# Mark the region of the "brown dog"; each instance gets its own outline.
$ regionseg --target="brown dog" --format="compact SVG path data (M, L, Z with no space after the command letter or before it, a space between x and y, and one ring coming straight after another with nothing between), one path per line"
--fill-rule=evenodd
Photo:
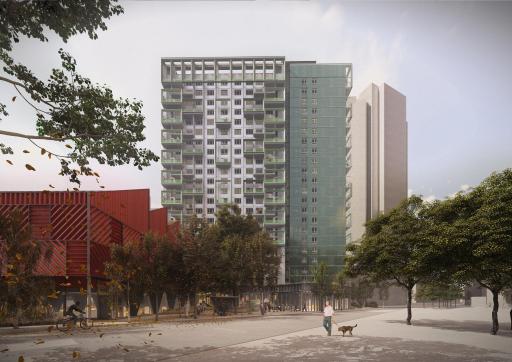
M353 326L344 326L338 327L338 331L343 333L343 337L344 337L346 332L349 332L351 337L352 335L352 331L356 326L357 328L357 324Z

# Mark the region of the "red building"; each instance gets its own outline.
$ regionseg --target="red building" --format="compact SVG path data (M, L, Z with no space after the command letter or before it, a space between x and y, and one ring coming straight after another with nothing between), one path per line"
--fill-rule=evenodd
M168 226L166 208L150 210L150 196L148 188L139 190L58 192L0 192L0 214L5 214L17 209L23 214L26 224L31 228L33 237L52 249L50 261L41 260L37 268L37 274L54 277L58 285L66 285L66 291L72 294L82 291L82 297L87 286L87 277L90 272L94 304L100 309L102 292L105 288L104 264L110 258L110 245L121 244L140 238L149 231L162 235L167 234L174 239L176 228ZM90 251L90 264L88 264L88 251ZM66 298L62 298L65 305Z

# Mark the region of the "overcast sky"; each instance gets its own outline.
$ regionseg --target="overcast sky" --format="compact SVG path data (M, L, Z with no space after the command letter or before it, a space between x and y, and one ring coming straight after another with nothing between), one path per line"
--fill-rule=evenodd
M38 75L46 77L59 60L57 50L62 47L77 59L79 72L97 82L109 85L117 96L141 99L144 103L146 146L160 154L160 58L175 56L218 56L281 55L290 60L316 60L320 62L348 62L353 64L354 86L352 94L356 95L371 82L386 82L407 96L407 118L409 125L409 190L429 198L442 198L469 185L476 185L492 171L512 167L512 121L509 110L512 99L512 3L443 2L409 3L318 1L143 1L121 2L126 13L107 22L108 30L99 34L99 40L91 40L85 36L75 36L66 45L53 36L48 43L24 39L15 47L14 57L31 67ZM34 150L29 143L0 136L0 142L15 145L16 156L0 156L0 190L42 190L51 184L60 189L71 187L66 178L57 176L58 164L43 158L35 152L23 155L22 149ZM156 164L142 172L131 166L113 168L99 167L102 183L107 189L151 188L152 207L160 207L160 165ZM10 117L0 122L0 129L34 132L34 113L19 100L10 102L16 91L5 84L0 84L0 100L9 105ZM84 182L82 189L98 189L96 182L92 179ZM38 171L27 172L24 163L32 163ZM8 166L4 159L14 160L15 166Z

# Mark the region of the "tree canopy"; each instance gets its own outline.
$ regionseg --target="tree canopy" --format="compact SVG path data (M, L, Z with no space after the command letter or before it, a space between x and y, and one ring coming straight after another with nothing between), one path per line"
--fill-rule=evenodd
M153 152L145 148L140 148L136 145L144 139L144 117L142 113L142 102L135 100L116 98L107 86L97 84L77 72L77 64L73 57L62 49L59 52L61 67L52 70L49 80L45 81L39 79L29 68L13 59L10 54L13 48L13 43L18 43L23 36L38 39L43 42L48 41L46 34L49 29L54 32L65 42L73 35L86 32L92 40L98 38L98 30L107 30L105 20L122 13L124 9L113 0L104 0L79 2L71 0L47 1L20 1L8 0L0 3L0 56L6 76L0 75L0 82L12 86L14 90L13 103L19 95L35 112L35 134L27 134L0 129L0 135L27 139L39 148L42 156L57 159L61 167L60 174L69 177L70 181L80 185L80 176L100 176L90 166L91 159L110 166L132 164L140 169L149 165L159 159ZM40 141L49 141L66 145L66 152L56 151L40 144ZM14 151L8 144L0 143L0 153L13 155ZM8 116L7 105L0 102L0 116ZM34 165L25 165L28 170L35 170ZM12 161L7 160L11 166Z

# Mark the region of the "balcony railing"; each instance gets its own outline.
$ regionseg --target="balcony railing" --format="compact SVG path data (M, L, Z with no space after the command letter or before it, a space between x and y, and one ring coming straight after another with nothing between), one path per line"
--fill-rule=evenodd
M276 226L285 225L285 219L283 218L274 218L272 219L265 219L264 221L264 225L267 226Z
M283 136L273 136L271 137L267 136L266 135L264 141L265 145L277 145L284 144L285 142L285 137Z
M182 140L181 133L177 134L173 134L162 132L161 137L161 143L164 145L180 145L182 144Z
M182 160L181 157L175 156L177 157L166 156L165 154L163 155L162 156L161 161L163 165L177 165L182 164Z
M267 159L267 156L264 160L264 164L267 165L283 165L285 164L285 160L284 158L272 157L273 158L268 157Z
M279 177L275 178L265 178L264 183L266 185L283 185L287 182L286 181L284 177Z
M250 146L246 146L244 149L244 153L247 154L263 154L265 151L263 146L256 146L252 147Z
M182 180L181 176L179 177L168 177L162 176L162 185L169 186L181 186L182 184Z
M185 155L203 155L204 151L202 147L198 147L194 148L184 148L182 151L184 156Z
M202 195L204 191L202 186L196 186L198 187L188 188L184 188L182 189L182 193L185 195Z
M231 119L228 117L217 117L215 123L219 126L227 126L227 127L231 126Z
M252 186L246 185L244 188L244 194L262 194L264 193L264 189L263 185L257 186Z
M264 199L264 203L268 205L282 205L286 203L284 197L277 197L273 198L266 198Z
M266 115L264 121L265 125L268 126L284 126L285 120L283 119L285 118Z
M216 161L216 166L221 167L227 167L231 166L231 160L228 158L217 158Z
M201 105L196 105L192 106L185 106L182 108L182 112L187 113L203 113L203 106Z
M166 206L177 205L181 205L182 203L182 201L181 194L169 194L165 192L162 192L161 201L162 205Z
M264 108L262 104L251 104L245 103L244 107L244 111L247 112L263 112L264 110Z

